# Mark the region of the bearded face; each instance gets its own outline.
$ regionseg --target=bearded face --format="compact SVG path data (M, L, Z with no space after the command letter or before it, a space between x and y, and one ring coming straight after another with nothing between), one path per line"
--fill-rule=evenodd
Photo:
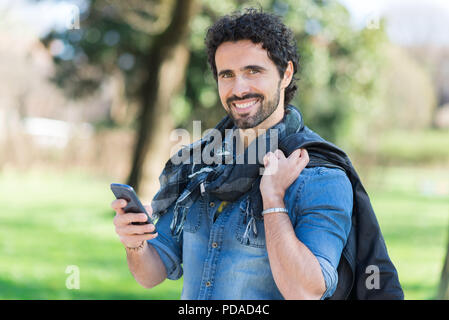
M253 128L258 129L267 129L276 123L271 123L270 118L282 119L284 89L282 86L282 81L277 68L273 61L268 56L267 51L263 48L261 44L256 44L247 39L234 42L224 42L217 48L215 57L216 61L218 86L220 98L223 106L227 113L234 122L238 128L243 129Z

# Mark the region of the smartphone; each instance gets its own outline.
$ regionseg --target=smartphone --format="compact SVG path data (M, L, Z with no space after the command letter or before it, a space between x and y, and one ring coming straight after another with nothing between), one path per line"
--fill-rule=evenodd
M145 208L142 204L133 188L131 186L124 184L113 183L109 186L117 199L125 199L128 203L124 209L124 213L145 213L147 217L147 222L133 222L132 224L138 225L147 224L155 224L148 213ZM152 234L156 233L156 230L153 231L148 234Z

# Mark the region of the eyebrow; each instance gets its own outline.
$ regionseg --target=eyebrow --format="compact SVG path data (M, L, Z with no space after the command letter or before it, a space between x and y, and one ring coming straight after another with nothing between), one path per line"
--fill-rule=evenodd
M250 65L243 67L242 70L251 70L266 71L267 69L261 66L255 65Z
M240 69L241 71L250 70L266 71L267 69L261 66L257 65L247 65ZM218 74L218 76L220 76L226 73L231 72L233 71L229 69L227 69L220 71Z

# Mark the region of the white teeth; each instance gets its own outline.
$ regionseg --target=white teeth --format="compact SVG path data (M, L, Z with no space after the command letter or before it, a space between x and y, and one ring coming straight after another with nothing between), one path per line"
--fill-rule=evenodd
M235 106L240 109L246 108L253 105L258 101L257 100L250 102L241 104L235 103Z

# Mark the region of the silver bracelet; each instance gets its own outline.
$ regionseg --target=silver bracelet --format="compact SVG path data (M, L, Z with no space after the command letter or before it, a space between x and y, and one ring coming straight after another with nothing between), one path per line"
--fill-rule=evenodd
M288 210L285 208L268 208L270 209L263 210L261 214L262 214L263 217L266 214L278 212L282 212L288 214Z

